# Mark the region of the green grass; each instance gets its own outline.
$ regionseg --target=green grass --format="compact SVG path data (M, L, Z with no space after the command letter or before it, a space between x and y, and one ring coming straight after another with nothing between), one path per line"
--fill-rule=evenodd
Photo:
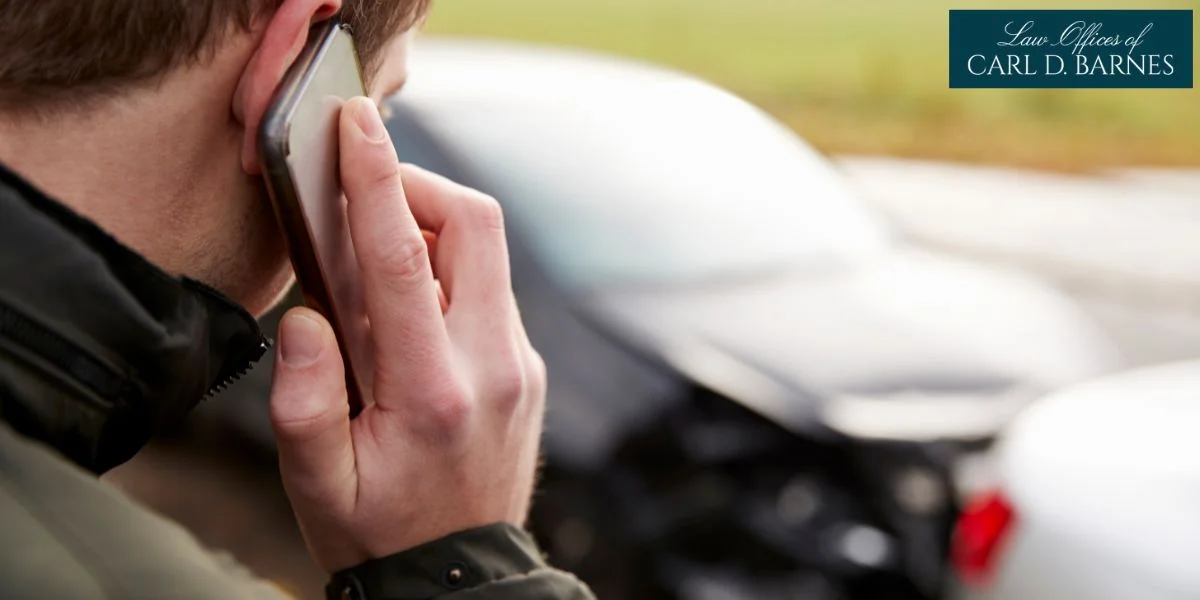
M1069 0L1047 4L1001 0L944 2L935 0L436 0L427 29L433 33L507 38L587 48L646 59L680 68L729 88L770 111L826 152L881 154L1015 164L1061 169L1084 169L1116 165L1200 165L1200 95L1194 90L950 90L947 83L948 8L1140 8L1139 1ZM1197 1L1158 0L1153 8L1200 8Z

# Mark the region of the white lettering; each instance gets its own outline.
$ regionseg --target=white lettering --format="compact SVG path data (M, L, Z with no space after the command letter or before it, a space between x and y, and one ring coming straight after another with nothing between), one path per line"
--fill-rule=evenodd
M1076 75L1090 75L1090 70L1087 61L1087 57L1083 55L1076 55Z
M1136 58L1130 56L1126 56L1125 63L1127 66L1127 74L1131 74L1135 71L1142 75L1146 75L1145 64L1145 55L1140 55Z
M986 59L985 55L976 54L969 57L968 62L968 71L973 75L983 75L985 71L976 72L973 67L974 62L973 61L977 58L982 59Z
M1065 67L1065 62L1061 56L1053 54L1048 54L1046 57L1045 71L1047 75L1055 75L1066 74ZM1051 67L1051 60L1057 61L1057 70L1052 72Z
M1130 38L1126 40L1126 45L1128 48L1127 54L1132 54L1136 49L1139 46L1143 43L1146 36L1153 27L1154 23L1152 22L1147 24L1139 34L1138 36Z
M998 42L997 45L1004 47L1020 46L1031 47L1029 46L1037 47L1048 43L1048 38L1041 36L1037 37L1025 34L1034 28L1035 22L1031 20L1026 22L1016 31L1012 30L1014 23L1012 22L1007 23L1004 29L1005 34L1011 36L1011 40Z
M1155 54L1148 55L1144 55L1148 60L1149 63L1147 71L1149 75L1154 76L1163 74L1162 66L1159 60L1161 55Z
M997 74L1001 75L1005 74L1004 70L1004 66L999 55L994 56L992 61L988 68L987 73L989 76Z

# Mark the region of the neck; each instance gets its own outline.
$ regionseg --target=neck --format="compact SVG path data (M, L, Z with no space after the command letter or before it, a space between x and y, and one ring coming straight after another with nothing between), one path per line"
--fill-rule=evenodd
M76 210L171 274L188 276L209 283L255 312L265 311L290 282L290 268L268 204L261 196L257 182L240 168L244 128L231 109L239 79L253 50L253 38L226 43L222 52L204 64L178 69L152 85L138 86L83 111L56 113L37 120L0 114L0 160L46 193Z
M138 90L80 112L29 120L0 119L0 159L48 194L71 206L170 272L185 273L186 253L179 252L181 246L195 248L198 223L208 222L201 213L215 205L211 197L230 192L245 179L237 168L241 136L228 108L233 89L195 89L196 78L183 76L153 89Z

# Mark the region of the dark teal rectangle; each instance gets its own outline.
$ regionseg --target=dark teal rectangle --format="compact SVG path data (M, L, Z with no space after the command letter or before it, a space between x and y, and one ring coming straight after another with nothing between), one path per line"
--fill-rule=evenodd
M951 88L1193 88L1193 10L949 10L949 84Z

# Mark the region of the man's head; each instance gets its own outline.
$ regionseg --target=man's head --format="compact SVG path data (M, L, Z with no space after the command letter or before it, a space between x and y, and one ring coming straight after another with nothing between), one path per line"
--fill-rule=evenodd
M258 191L259 168L255 132L273 92L305 42L311 24L338 13L352 28L372 96L378 99L398 88L405 76L406 33L422 18L430 0L0 0L0 160L103 226L168 270L207 280L258 312L265 309L290 279L284 252L268 207Z

